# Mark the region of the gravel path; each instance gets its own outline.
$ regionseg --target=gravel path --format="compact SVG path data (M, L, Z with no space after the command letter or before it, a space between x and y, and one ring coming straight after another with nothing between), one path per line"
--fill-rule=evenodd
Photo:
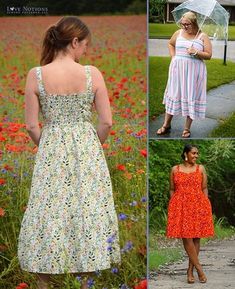
M148 288L151 289L156 289L160 288L167 289L175 289L188 288L199 289L203 288L208 289L216 289L235 288L235 237L230 239L224 240L211 240L208 244L201 247L200 256L200 260L203 266L205 272L207 276L208 280L206 284L200 284L197 278L195 284L187 284L186 279L186 272L188 264L187 258L184 258L182 261L175 263L162 267L159 271L155 272L150 272L150 276ZM195 272L195 277L197 276Z

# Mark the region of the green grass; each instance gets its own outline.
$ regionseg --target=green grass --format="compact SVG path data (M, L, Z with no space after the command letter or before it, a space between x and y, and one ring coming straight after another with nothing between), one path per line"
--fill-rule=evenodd
M228 118L223 120L222 118L220 121L220 125L211 132L210 136L213 137L226 137L235 136L235 112Z
M170 38L173 33L179 28L175 23L169 24L150 23L149 24L149 38ZM229 30L228 37L229 40L235 40L235 26L229 26Z
M160 57L150 56L149 59L149 116L151 120L156 117L165 112L164 106L162 103L163 96L167 81L169 64L170 64L170 57ZM226 66L222 65L222 60L216 59L208 61L206 63L208 74L207 90L209 90L223 84L229 83L235 79L235 63L228 61ZM235 126L234 117L229 122L229 126ZM226 132L231 135L231 132Z
M166 249L161 249L157 251L150 252L149 255L149 270L155 270L159 268L159 266L167 263L171 263L177 261L182 258L182 251L178 248L168 248Z

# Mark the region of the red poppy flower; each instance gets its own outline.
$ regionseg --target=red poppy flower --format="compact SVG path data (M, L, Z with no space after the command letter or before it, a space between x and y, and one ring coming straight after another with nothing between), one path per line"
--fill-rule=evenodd
M138 285L134 286L134 289L147 289L147 280L146 279L141 281L140 282Z
M109 148L109 144L104 143L103 146L102 144L103 149L108 149Z
M113 129L111 132L110 130L110 135L115 135L116 133Z
M124 165L120 164L119 163L116 167L117 169L121 171L125 171L126 169L126 167Z
M5 210L4 209L0 207L0 217L3 217L5 214Z
M2 185L6 183L6 180L2 178L0 178L0 185Z
M19 287L23 289L24 288L28 288L29 287L28 284L24 283L20 283L17 287Z
M142 156L147 157L147 150L146 149L142 149L141 151L140 149L140 152Z

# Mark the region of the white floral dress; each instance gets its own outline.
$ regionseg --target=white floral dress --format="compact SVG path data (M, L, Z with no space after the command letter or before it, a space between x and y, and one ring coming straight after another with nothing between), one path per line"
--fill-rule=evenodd
M94 98L92 90L92 82L90 70L90 66L84 66L87 79L87 91L83 93L78 93L63 95L47 94L42 81L41 67L35 68L39 85L39 96L40 106L44 122L38 150L36 155L29 200L21 226L18 247L18 256L21 268L26 271L33 272L55 274L65 273L90 272L110 268L112 263L120 263L120 254L117 217L114 206L110 176L104 154L96 132L91 122L91 110Z

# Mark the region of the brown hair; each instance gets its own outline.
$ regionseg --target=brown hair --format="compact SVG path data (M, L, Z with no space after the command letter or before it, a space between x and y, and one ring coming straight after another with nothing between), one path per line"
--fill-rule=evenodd
M182 16L181 20L184 18L190 21L194 27L198 30L199 29L197 19L197 17L195 13L191 11L187 11L189 12L184 13Z
M74 16L68 16L62 18L58 23L49 27L45 33L42 46L42 50L41 54L40 65L45 65L52 62L56 56L59 51L66 51L66 48L70 42L71 43L76 36L80 42L81 41L87 38L90 40L90 32L88 28L78 17Z

